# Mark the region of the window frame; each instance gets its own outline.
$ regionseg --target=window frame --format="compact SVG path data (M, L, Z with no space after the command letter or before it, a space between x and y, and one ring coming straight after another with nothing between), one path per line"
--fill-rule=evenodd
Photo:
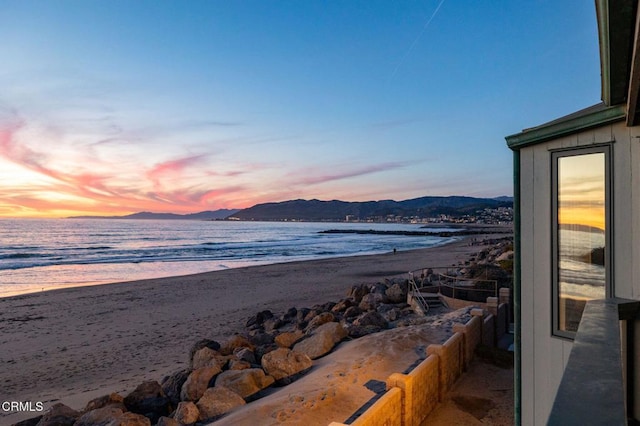
M551 316L552 336L571 340L575 338L576 332L563 330L559 328L560 320L560 312L559 299L560 295L559 276L559 241L558 202L559 187L558 174L558 167L561 158L600 153L604 154L605 182L605 248L604 252L605 266L605 298L610 298L614 296L613 281L613 240L612 236L613 200L612 163L613 143L608 143L583 147L575 147L556 150L551 150L551 169L552 173L551 180L551 226L552 280L551 302L552 308Z

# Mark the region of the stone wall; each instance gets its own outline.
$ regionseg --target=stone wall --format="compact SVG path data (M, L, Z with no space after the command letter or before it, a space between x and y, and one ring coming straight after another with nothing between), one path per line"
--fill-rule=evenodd
M402 424L402 391L398 386L390 389L373 405L353 422L351 426L378 426L397 425ZM331 423L336 425L339 423Z

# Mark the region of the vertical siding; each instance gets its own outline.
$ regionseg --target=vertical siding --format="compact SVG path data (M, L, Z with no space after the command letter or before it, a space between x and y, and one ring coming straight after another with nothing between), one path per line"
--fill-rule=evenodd
M521 191L521 256L522 260L521 269L521 360L522 364L521 379L521 419L523 425L531 425L535 423L534 408L535 377L534 364L534 312L535 308L533 294L535 253L533 243L535 233L533 217L534 213L534 195L536 189L534 185L534 158L532 149L522 149L520 155Z
M535 189L534 200L534 228L535 232L533 241L535 254L534 265L534 312L535 316L534 329L534 354L535 388L534 397L536 401L535 414L535 424L540 425L546 424L546 420L549 414L555 392L550 391L553 387L553 377L552 370L555 365L553 360L557 353L554 342L549 340L551 332L551 216L551 157L546 145L534 146L535 177L534 182Z
M629 149L631 161L630 174L629 178L631 185L630 197L629 201L631 208L631 215L630 222L632 235L636 235L640 230L640 133L640 127L634 127L629 129L630 133ZM631 276L630 280L634 285L630 297L633 299L640 299L640 261L638 261L640 254L639 246L636 237L632 242L631 250L629 254L631 259Z
M611 177L613 181L613 213L612 217L613 261L612 279L614 286L614 296L633 299L634 292L633 269L634 259L631 255L633 248L633 215L631 189L632 184L631 177L631 150L629 129L622 122L613 126L613 136L616 141L613 145L613 161Z

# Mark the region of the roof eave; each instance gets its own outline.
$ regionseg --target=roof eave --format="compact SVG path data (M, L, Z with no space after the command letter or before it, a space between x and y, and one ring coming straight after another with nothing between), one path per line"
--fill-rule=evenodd
M615 105L617 106L608 107L595 111L590 111L580 115L573 114L565 119L561 119L512 135L505 137L508 147L513 150L518 150L527 146L536 144L600 126L624 120L626 117L626 105Z

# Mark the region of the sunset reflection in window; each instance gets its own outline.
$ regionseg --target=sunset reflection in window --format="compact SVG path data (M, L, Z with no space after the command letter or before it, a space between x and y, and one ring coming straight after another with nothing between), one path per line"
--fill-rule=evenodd
M607 203L607 172L606 167L607 153L603 151L574 155L557 156L556 187L556 256L557 274L555 282L556 329L561 332L573 333L577 330L586 301L592 299L601 299L606 297L607 268L606 243Z

